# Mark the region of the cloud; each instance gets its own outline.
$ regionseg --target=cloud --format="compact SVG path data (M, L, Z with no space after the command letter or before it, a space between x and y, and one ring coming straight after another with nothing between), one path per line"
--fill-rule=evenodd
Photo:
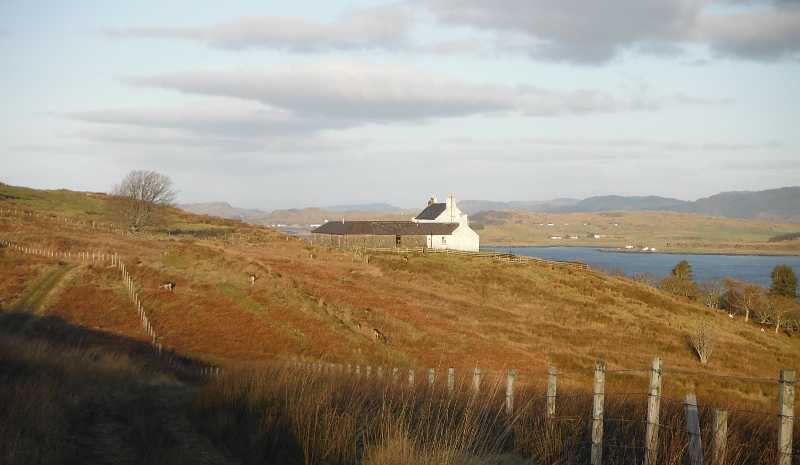
M209 28L195 27L180 28L148 27L104 30L105 35L118 38L135 37L168 38L204 40L217 47L240 49L259 47L286 50L297 52L309 52L336 49L396 48L404 44L413 19L408 9L397 5L384 5L355 11L332 22L325 23L310 19L265 15L243 16Z
M709 42L716 53L721 55L756 60L777 60L796 57L800 49L800 8L793 11L760 11L721 15L703 14L698 17L698 26L693 35L699 39Z
M292 111L264 104L256 101L233 98L216 98L197 101L171 108L121 109L108 109L66 114L68 118L95 123L99 123L144 126L159 128L177 128L192 134L209 134L243 137L257 137L277 134L313 132L321 128L346 127L346 121L335 121L327 118L297 117Z
M658 104L639 96L628 99L618 98L607 92L594 90L579 90L569 93L558 92L527 85L512 88L498 85L471 83L443 73L395 65L382 65L360 62L328 62L311 64L286 63L269 68L257 68L228 71L195 71L158 75L130 80L134 85L165 88L185 93L259 101L265 105L290 111L293 117L306 118L342 127L373 123L423 121L432 118L457 117L479 114L511 112L518 111L528 115L548 116L654 109Z
M796 57L800 51L800 7L796 1L783 0L774 2L762 1L731 0L729 8L714 8L716 4L702 0L607 0L596 2L573 0L420 0L417 4L424 5L441 23L460 26L466 25L501 36L510 34L523 37L504 49L501 39L497 43L498 50L511 49L523 50L533 58L587 64L603 64L628 52L663 56L680 54L686 44L704 44L718 54L744 59L773 60Z
M672 95L672 100L679 103L689 105L703 105L707 106L712 105L726 105L731 103L734 101L731 99L711 99L699 97L693 97L681 92Z

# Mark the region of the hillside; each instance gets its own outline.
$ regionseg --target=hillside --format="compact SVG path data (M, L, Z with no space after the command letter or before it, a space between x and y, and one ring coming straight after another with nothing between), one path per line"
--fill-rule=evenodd
M229 204L225 202L211 202L209 203L179 204L178 208L188 212L200 215L205 215L216 216L228 219L243 219L251 216L264 215L266 212L256 209L248 209L233 207Z
M546 210L550 213L585 212L597 212L623 210L635 211L644 210L650 210L685 211L690 210L693 203L672 198L666 198L655 196L626 196L611 195L607 196L601 196L585 199L571 206L560 207L556 207Z
M756 192L725 192L706 198L697 200L694 204L693 212L705 215L721 216L774 222L778 221L800 223L800 187L787 187Z
M544 213L583 213L621 211L673 211L683 213L695 213L706 216L714 216L772 222L800 223L800 186L796 186L753 192L749 191L727 192L692 201L687 201L656 196L625 196L613 195L592 197L578 201L573 199L558 199L548 202L495 202L475 200L466 200L461 202L462 210L470 214L477 213L482 210L517 210Z
M215 216L220 218L240 220L247 223L266 226L284 225L298 227L302 231L310 230L309 225L320 224L329 221L345 219L350 220L410 220L411 215L415 214L418 210L404 210L384 204L337 206L321 208L286 209L266 212L255 209L245 209L233 207L224 202L212 202L214 203L191 204L184 204L177 206L184 211L201 215Z
M471 216L469 220L483 223L486 227L479 231L482 246L530 245L535 246L553 246L557 245L603 247L623 247L627 245L655 247L661 252L778 254L800 255L800 243L798 239L770 242L770 238L800 231L798 224L755 221L694 214L660 211L622 211L587 213L552 214L517 211L483 211ZM588 237L593 234L600 234L600 238ZM550 237L563 237L557 241Z
M162 343L171 350L214 363L235 364L247 361L282 359L323 360L331 362L392 365L525 370L539 372L552 363L566 369L585 368L602 359L615 368L647 367L651 356L659 354L671 369L696 370L700 366L686 342L702 323L710 326L722 346L705 369L744 376L774 377L780 368L796 367L800 338L777 335L719 312L623 278L610 277L594 271L533 264L521 266L483 259L442 255L375 253L365 256L331 250L317 250L307 242L267 229L239 222L196 216L175 209L165 216L165 224L137 237L50 217L91 218L107 226L102 195L53 191L40 191L2 186L0 236L3 240L43 250L116 252L129 269ZM144 338L115 269L85 263L67 263L4 249L0 249L0 304L5 311L16 308L42 315L55 315L74 325L84 325L136 340ZM64 265L73 267L52 279L41 299L31 308L22 309L14 305ZM166 280L178 285L172 294L157 289ZM373 327L385 334L386 342L374 340ZM250 284L249 275L257 275L256 284Z

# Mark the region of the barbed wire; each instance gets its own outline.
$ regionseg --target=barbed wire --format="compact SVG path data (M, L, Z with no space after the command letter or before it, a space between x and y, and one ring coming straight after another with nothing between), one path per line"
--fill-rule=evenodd
M708 372L690 372L684 371L662 370L662 373L674 375L703 376L708 376L718 378L732 379L746 381L771 382L778 382L781 380L778 378L763 378L747 377L728 375L719 374Z

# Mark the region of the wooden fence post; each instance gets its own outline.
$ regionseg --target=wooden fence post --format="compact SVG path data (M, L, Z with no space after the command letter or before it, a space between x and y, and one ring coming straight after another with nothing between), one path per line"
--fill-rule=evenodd
M596 362L594 374L594 394L593 411L592 434L591 461L591 465L601 465L602 461L603 425L604 407L605 364L601 362Z
M370 378L372 369L371 365L368 365L366 368L366 377Z
M433 386L433 385L435 381L435 369L433 368L429 368L428 372L428 376L429 386Z
M715 408L713 414L712 426L713 426L713 465L725 465L725 460L727 444L727 421L728 413L726 409Z
M557 376L557 366L550 366L548 369L547 398L546 407L546 417L549 422L554 420L556 409Z
M478 395L480 391L481 380L482 376L482 372L480 368L475 368L474 371L472 383L473 393L474 397Z
M455 370L453 367L449 367L451 368L448 368L448 378L447 383L448 391L451 395L452 394L454 390L455 380Z
M687 394L684 401L685 407L686 424L689 443L689 456L691 465L702 465L702 446L700 434L699 412L698 411L696 395L692 394Z
M795 371L791 370L781 370L780 379L779 408L779 419L778 440L777 449L780 455L778 465L791 465L792 459L792 437L794 421L795 386L796 380Z
M356 365L355 367L355 371L356 375L360 375L360 365Z
M378 378L382 378L383 374L383 370L382 366L379 366L377 369L377 374Z
M506 402L505 406L506 410L506 414L509 415L513 413L514 405L514 388L515 382L516 372L512 370L507 371L506 394Z
M646 428L645 446L646 450L644 461L644 465L657 465L659 424L660 414L660 403L662 384L662 364L660 358L655 355L652 359L651 367Z
M408 383L410 387L413 387L415 383L415 372L413 369L409 369L408 374Z

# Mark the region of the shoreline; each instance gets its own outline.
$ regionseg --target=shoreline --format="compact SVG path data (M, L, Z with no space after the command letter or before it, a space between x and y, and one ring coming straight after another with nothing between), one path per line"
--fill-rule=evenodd
M482 247L481 250L490 250L498 252L502 252L507 251L502 249L512 249L529 248L535 248L539 249L552 248L575 248L592 249L596 252L607 253L623 253L628 254L651 255L663 254L666 255L715 255L738 256L753 256L776 257L800 257L800 253L793 254L788 252L768 253L755 253L743 252L739 253L726 251L712 252L707 251L703 252L675 251L667 250L668 251L659 250L655 252L625 249L612 246L606 247L589 246L583 245L578 246L556 245L515 245L513 246L490 246ZM491 250L493 249L500 249L502 250Z

